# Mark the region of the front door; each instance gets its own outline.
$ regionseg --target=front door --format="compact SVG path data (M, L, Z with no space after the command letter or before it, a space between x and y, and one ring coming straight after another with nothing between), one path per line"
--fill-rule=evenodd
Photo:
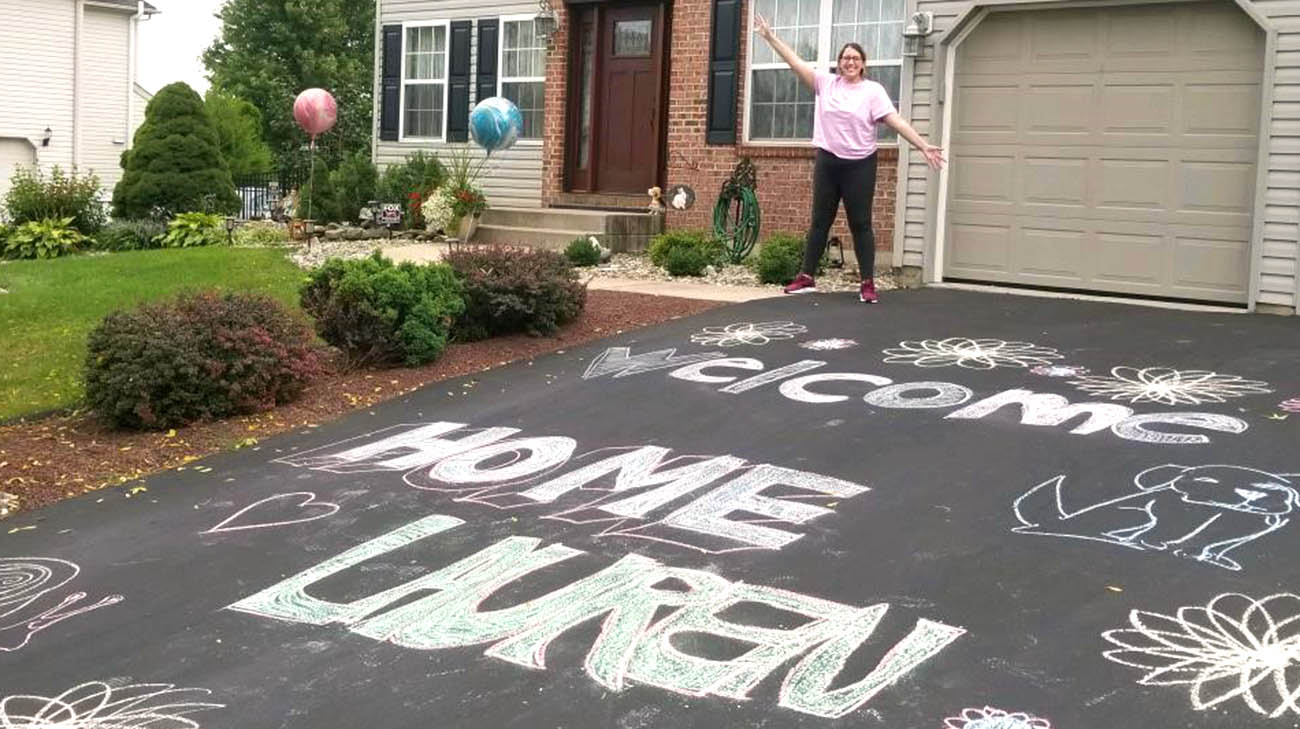
M593 192L644 194L646 189L657 184L662 160L662 123L660 118L663 80L664 13L662 5L602 6L591 14L589 23L579 23L574 62L578 70L573 79L579 86L575 107L579 123L570 127L587 133L570 134L573 154L569 155L571 188Z

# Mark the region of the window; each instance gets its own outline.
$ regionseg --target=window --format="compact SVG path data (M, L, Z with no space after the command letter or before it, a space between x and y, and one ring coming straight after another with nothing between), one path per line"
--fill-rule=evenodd
M857 42L866 50L868 59L867 76L883 85L897 106L900 93L905 0L754 0L753 9L768 20L776 34L817 69L834 72L837 66L836 55L845 42ZM751 32L748 92L747 141L811 140L815 94L801 83L764 40ZM894 140L897 136L891 128L881 125L877 132L882 141Z
M404 27L402 89L402 138L444 138L444 129L448 50L447 45L448 25L445 21L437 23L409 24Z
M500 87L499 94L515 103L524 118L521 139L541 140L542 136L544 101L546 40L536 34L532 15L524 18L502 18L502 34L500 68Z

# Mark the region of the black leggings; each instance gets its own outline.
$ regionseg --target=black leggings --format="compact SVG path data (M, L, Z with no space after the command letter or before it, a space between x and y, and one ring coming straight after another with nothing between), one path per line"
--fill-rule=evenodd
M855 160L843 159L818 148L813 174L813 196L811 225L806 238L803 273L813 276L826 249L829 232L842 198L861 275L865 279L873 277L875 249L872 227L872 205L876 180L877 156L874 152L867 158Z

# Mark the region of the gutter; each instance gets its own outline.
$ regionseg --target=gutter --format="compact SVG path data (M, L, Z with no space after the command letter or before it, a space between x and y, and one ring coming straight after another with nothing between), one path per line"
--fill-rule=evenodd
M82 129L81 118L83 89L81 63L85 5L83 0L76 0L74 8L73 93L72 167L80 172L80 164L82 141Z
M129 66L127 89L127 113L125 127L125 149L130 150L133 144L133 131L132 127L135 113L135 89L138 72L138 24L143 20L147 20L152 17L152 13L146 12L146 2L142 0L137 0L137 12L129 19L129 39L128 44Z

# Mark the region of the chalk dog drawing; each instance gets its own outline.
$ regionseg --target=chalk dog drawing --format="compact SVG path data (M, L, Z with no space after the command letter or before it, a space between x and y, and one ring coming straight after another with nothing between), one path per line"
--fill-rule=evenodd
M1066 504L1063 474L1040 484L1015 500L1013 509L1020 524L1013 532L1099 541L1140 550L1163 551L1234 571L1242 569L1239 563L1227 556L1230 551L1279 529L1290 521L1292 512L1300 507L1300 493L1297 489L1296 474L1279 475L1240 466L1212 465L1191 467L1168 464L1144 470L1133 479L1138 492L1072 510Z
M963 710L959 716L944 719L944 729L1051 729L1050 721L1024 712L1011 713L987 706L983 708L968 708Z
M1292 398L1279 403L1278 408L1284 412L1300 414L1300 398Z
M283 526L309 522L328 517L338 512L340 508L338 504L318 500L315 493L303 491L281 494L265 498L246 506L202 533L208 534ZM302 515L294 518L267 521L249 520L239 524L241 517L260 509L271 511L272 514L284 514L286 510L300 511ZM263 505L273 505L269 507Z
M1131 402L1154 402L1172 405L1179 404L1221 403L1229 399L1252 394L1272 393L1268 383L1204 370L1178 370L1166 367L1138 368L1121 366L1112 368L1109 376L1102 375L1084 376L1069 383L1080 389L1093 394L1106 396L1113 400L1125 400Z
M991 369L999 367L1023 368L1048 364L1063 357L1056 350L1038 346L1028 342L953 337L939 340L903 341L897 347L883 350L885 363L907 363L926 368L956 366L971 369Z
M719 327L705 327L702 331L691 336L691 342L707 346L731 347L741 345L761 346L776 340L790 339L807 331L805 326L786 321L771 321L758 323L742 322Z
M1131 628L1104 631L1103 638L1120 648L1106 651L1102 654L1113 662L1148 671L1137 683L1149 686L1189 686L1193 709L1206 710L1237 698L1258 713L1275 719L1289 713L1300 714L1300 596L1281 593L1258 599L1237 593L1219 594L1205 606L1182 607L1173 616L1135 610L1130 613Z
M125 598L120 595L111 595L91 604L72 610L68 608L87 597L85 592L68 593L56 606L44 609L33 607L35 603L66 584L80 573L79 565L61 559L21 557L17 558L0 558L0 651L15 651L26 646L35 634L67 618L120 602Z
M205 689L189 688L176 689L172 684L140 684L114 687L102 682L90 682L71 688L56 697L26 695L11 695L0 701L0 728L14 729L198 729L201 725L188 715L225 706L221 704L189 700L212 692Z
M833 350L846 349L858 346L858 342L852 339L834 338L820 339L801 342L798 346L807 349L818 351L828 351Z
M1061 365L1042 365L1036 366L1030 369L1031 374L1042 376L1063 378L1070 377L1076 377L1085 375L1090 371L1087 367L1068 365Z

